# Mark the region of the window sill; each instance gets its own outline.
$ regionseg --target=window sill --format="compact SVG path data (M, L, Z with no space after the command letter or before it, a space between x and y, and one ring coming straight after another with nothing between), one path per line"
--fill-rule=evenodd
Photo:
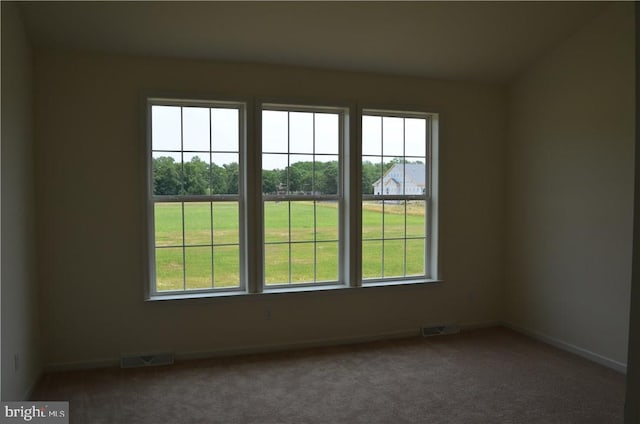
M237 290L235 291L205 292L187 293L174 293L170 294L154 295L149 296L144 300L147 302L166 301L177 300L200 299L207 298L235 297L249 295L249 292Z
M372 282L363 281L362 286L363 288L370 287L400 286L406 286L426 284L435 283L440 283L444 280L434 279L416 279L414 280L400 280L378 281L370 281Z
M253 298L265 295L293 293L317 293L341 290L358 289L364 289L372 287L407 287L426 284L437 283L442 283L444 280L428 279L417 279L415 280L398 280L386 281L364 282L361 287L353 287L340 284L291 287L282 287L266 288L262 293L251 293L239 290L233 291L208 292L186 293L178 293L163 295L153 295L146 298L146 302L205 299L218 298L235 298L248 297Z
M292 293L303 292L317 292L334 290L347 289L351 287L343 284L332 284L330 285L321 285L307 286L287 287L283 287L265 288L262 293L263 294Z

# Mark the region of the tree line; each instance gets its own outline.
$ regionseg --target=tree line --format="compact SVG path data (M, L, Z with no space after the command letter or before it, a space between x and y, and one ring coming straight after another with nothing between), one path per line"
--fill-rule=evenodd
M153 158L153 178L155 195L193 195L238 194L239 168L238 163L231 163L220 166L214 163L209 164L196 156L186 163L177 162L171 157L164 156ZM266 194L301 193L330 194L337 194L339 183L338 161L322 162L305 161L307 162L297 162L283 169L269 170L262 170L262 191ZM362 180L363 194L373 194L373 182L379 180L382 175L396 163L402 163L403 159L394 159L386 164L364 161L362 165Z

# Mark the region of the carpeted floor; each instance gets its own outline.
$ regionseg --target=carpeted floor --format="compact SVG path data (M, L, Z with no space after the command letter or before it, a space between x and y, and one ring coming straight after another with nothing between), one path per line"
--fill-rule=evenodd
M170 366L132 369L108 369L47 374L35 390L33 400L70 400L71 424L96 423L125 424L148 423L257 423L312 423L456 423L474 424L537 423L544 424L565 423L588 424L622 423L624 396L624 375L502 328L492 328L451 336L409 339L279 353L185 362Z

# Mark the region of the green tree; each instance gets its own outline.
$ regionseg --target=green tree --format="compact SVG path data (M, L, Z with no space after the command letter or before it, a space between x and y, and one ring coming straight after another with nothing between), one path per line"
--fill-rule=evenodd
M208 194L209 189L208 180L209 182L208 173L208 166L206 162L202 161L199 157L195 156L188 162L184 163L184 183L182 193L190 195L203 195Z
M336 161L330 161L332 162L320 163L316 163L316 169L317 181L316 190L323 194L338 194L339 179L338 162Z
M286 168L288 179L288 188L289 192L297 192L302 190L303 180L303 176L301 171L298 167L292 166Z
M281 182L281 176L282 170L263 170L262 175L262 193L274 194L278 191L278 187Z
M175 163L174 158L163 156L153 159L153 170L154 192L155 195L175 195L180 193L181 188L180 167L180 163Z
M235 194L239 193L239 167L238 163L234 162L232 163L223 165L226 175L226 189L225 194Z
M373 183L382 177L382 167L380 163L373 163L369 161L364 161L362 165L361 179L362 181L362 194L373 194Z
M212 194L227 194L227 170L221 166L213 163L210 168L211 190Z

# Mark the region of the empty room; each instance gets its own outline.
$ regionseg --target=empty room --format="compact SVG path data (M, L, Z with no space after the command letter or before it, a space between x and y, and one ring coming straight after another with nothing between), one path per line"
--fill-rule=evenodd
M636 5L632 2L21 2L1 1L1 151L1 380L2 422L162 423L640 423L640 233L636 133Z

